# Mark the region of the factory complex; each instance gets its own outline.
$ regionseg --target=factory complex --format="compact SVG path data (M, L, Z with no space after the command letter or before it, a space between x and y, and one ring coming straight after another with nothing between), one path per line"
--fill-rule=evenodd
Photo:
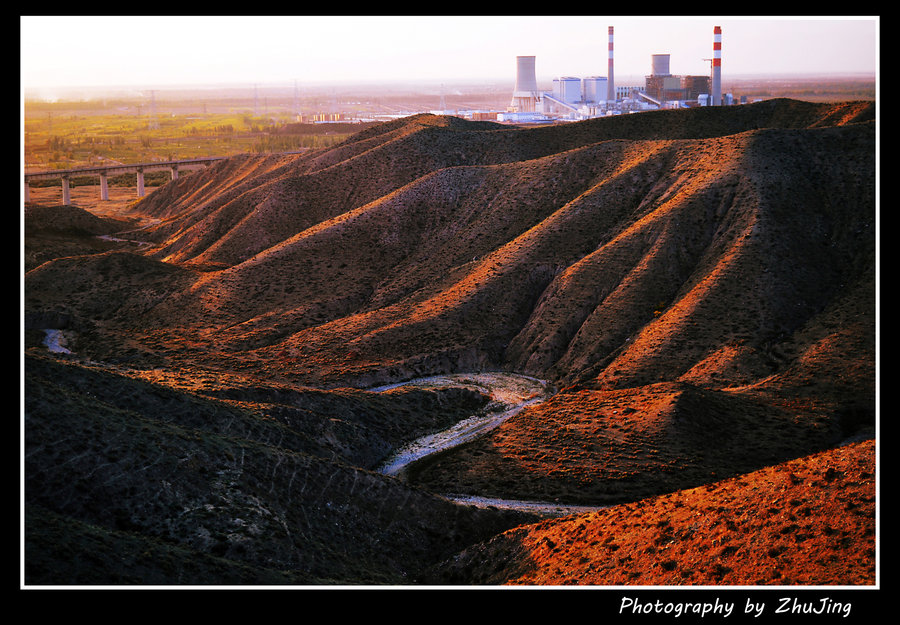
M714 26L712 55L709 75L673 75L670 71L670 54L652 54L652 68L643 85L620 85L616 83L614 71L614 26L608 29L608 57L606 74L583 77L563 76L552 79L552 89L539 89L536 77L536 56L516 56L516 79L511 99L504 110L456 110L445 108L442 94L440 106L427 112L440 115L451 115L477 121L493 121L518 124L584 120L591 118L669 108L730 105L735 103L731 94L723 94L721 74L722 27ZM344 113L320 114L306 118L313 123L326 123L356 121L381 121L412 115L417 112L407 111L347 117Z
M607 76L591 76L583 78L564 76L553 79L552 91L540 91L537 86L534 56L518 56L515 88L507 111L497 114L497 120L516 123L574 120L664 108L678 108L698 106L714 106L734 104L730 94L722 95L721 68L721 27L715 26L713 36L713 53L710 76L678 76L670 73L670 54L652 54L652 72L646 77L644 86L625 86L616 84L614 74L614 28L610 25L609 32Z

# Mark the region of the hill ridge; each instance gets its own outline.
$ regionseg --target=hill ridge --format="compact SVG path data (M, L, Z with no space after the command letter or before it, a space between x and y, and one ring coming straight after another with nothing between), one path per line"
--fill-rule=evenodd
M874 103L814 104L777 100L743 106L664 111L536 127L515 127L425 114L372 127L333 147L289 156L241 155L169 183L132 206L124 227L150 245L99 243L90 235L111 225L67 207L27 207L26 245L33 247L25 276L25 461L28 581L307 583L583 583L871 583L874 578L874 444L870 440L876 428L876 127ZM462 388L367 389L429 375L487 372L524 373L546 382L553 395L520 411L484 436L411 465L402 480L371 471L394 449L492 407L486 394ZM435 492L612 506L608 511L547 522L528 514L454 504ZM702 511L704 528L730 548L709 568L710 542L697 536L693 509ZM53 354L44 344L44 330L58 330L71 353ZM737 562L727 558L741 550L742 528L754 532Z
M285 350L298 360L334 358L336 368L320 377L307 375L320 366L313 361L301 378L327 384L330 375L367 369L392 352L391 360L419 359L397 333L415 327L433 336L417 348L475 360L485 366L518 369L571 384L624 348L622 341L644 331L632 355L649 343L661 358L651 327L689 330L678 319L696 319L697 303L685 308L692 287L722 291L718 276L748 269L748 293L762 287L755 259L760 237L779 236L790 220L814 219L827 229L827 213L791 216L779 207L780 223L767 224L767 208L802 190L824 199L832 211L835 199L870 206L872 180L856 179L851 186L833 181L874 167L867 152L822 160L821 154L838 155L837 144L866 146L873 139L871 122L822 127L819 120L844 119L848 108L860 118L869 106L801 106L787 101L757 107L770 117L783 118L799 107L801 128L757 129L706 139L592 141L603 119L586 124L591 142L571 148L570 136L583 131L580 123L521 130L525 135L563 136L566 149L523 161L451 166L445 156L421 175L395 177L389 192L349 210L343 200L298 228L297 216L311 197L293 201L284 190L310 179L306 173L291 179L289 172L308 159L241 159L235 164L245 177L256 167L266 172L260 186L227 178L229 187L247 186L222 207L241 201L238 222L224 230L211 226L200 238L191 235L194 224L148 254L175 262L174 247L201 249L189 240L211 242L193 259L178 252L183 267L221 265L221 270L198 273L191 288L175 293L154 308L147 322L158 327L174 314L203 333L197 337L231 353L256 344L257 360ZM459 120L450 124L426 115L366 136L391 137L391 164L407 158L395 143L456 126L472 130L448 132L472 136L517 137L520 129L480 130ZM763 342L796 329L801 322L778 322L773 308L770 322L784 328L759 331L749 316L732 335ZM795 284L787 273L764 288L797 289L815 299L814 287ZM845 211L841 219L871 232L875 224L857 211ZM238 336L242 329L270 322L279 329L254 333L252 342ZM611 371L604 376L605 384L637 383L636 371L617 383ZM231 330L208 337L201 327L212 322ZM158 215L152 196L135 209ZM602 325L612 330L601 347L594 336ZM350 342L354 347L341 353L320 346ZM550 306L555 297L558 308L569 320L554 320ZM787 272L818 270L801 260ZM348 369L344 356L352 350L359 360ZM678 119L697 120L702 112L685 111ZM822 246L808 239L803 245L820 255ZM262 197L254 208L241 197ZM608 286L595 288L597 270ZM404 375L442 371L417 369ZM777 153L778 172L770 167ZM809 236L795 229L790 236Z

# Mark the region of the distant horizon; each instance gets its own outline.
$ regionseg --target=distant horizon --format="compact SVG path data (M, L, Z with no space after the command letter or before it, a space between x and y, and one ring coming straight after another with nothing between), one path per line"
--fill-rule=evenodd
M165 92L204 91L245 91L249 93L255 90L297 90L301 95L312 90L326 90L363 88L369 90L379 86L385 90L412 90L421 89L436 90L466 87L503 89L508 86L511 93L515 82L514 78L501 77L451 81L432 80L400 81L365 80L309 83L301 85L286 82L256 83L233 82L229 83L175 84L160 84L141 86L128 84L116 85L82 85L24 88L22 95L27 100L53 101L73 98L118 97L129 98L146 97L152 90L163 96ZM817 72L797 73L770 73L760 74L732 74L723 78L724 82L748 80L819 79L839 80L843 79L876 80L878 74L866 72L822 73ZM620 84L643 84L646 75L622 75L615 80ZM538 83L547 83L546 89L555 76L537 77Z
M542 81L559 76L606 76L609 26L614 27L616 81L650 74L653 54L670 54L672 75L708 75L713 45L713 24L722 28L722 65L724 77L798 75L878 75L879 16L707 17L703 16L348 16L21 16L21 92L109 88L140 90L230 85L329 87L377 84L391 85L515 83L516 56L535 55L537 77Z

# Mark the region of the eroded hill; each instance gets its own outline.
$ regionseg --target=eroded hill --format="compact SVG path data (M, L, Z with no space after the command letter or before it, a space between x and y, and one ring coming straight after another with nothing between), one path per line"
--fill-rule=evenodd
M486 437L421 465L403 485L384 479L399 492L456 492L589 503L619 503L693 488L827 450L851 436L872 437L875 425L875 123L872 103L820 104L774 100L751 105L658 112L535 128L521 128L424 115L372 127L332 148L288 156L233 157L164 186L132 207L146 226L129 234L147 246L60 257L29 270L25 279L26 328L63 328L75 358L118 367L112 388L141 380L139 396L178 389L215 401L244 402L270 427L300 406L297 387L324 399L288 425L297 441L312 436L315 442L283 459L268 447L260 451L258 482L283 504L294 484L261 477L286 462L294 475L324 480L353 505L372 459L438 423L427 403L375 409L365 387L438 373L507 370L547 379L561 391L548 402L523 411ZM441 516L440 503L426 503L397 522L420 554L408 568L393 562L374 572L365 568L381 547L331 560L322 571L295 565L287 553L324 520L301 522L295 509L279 508L286 538L276 559L247 561L271 574L273 561L304 579L396 580L437 555L428 541L409 529L418 514ZM125 526L64 508L43 497L32 502L51 519L60 513L141 539L177 507L190 507L181 496ZM183 450L166 457L176 465L199 456L208 477L235 469L230 455ZM455 534L465 543L517 520L489 510ZM239 517L212 478L195 487L219 498L213 509ZM34 475L43 475L81 452L65 444ZM474 406L462 395L441 400L446 420ZM152 535L207 554L209 544L153 530ZM222 414L216 412L190 426L215 432ZM341 531L340 542L373 530L353 523ZM322 463L323 450L340 449L340 469ZM48 448L35 426L35 463ZM40 351L38 334L30 334L25 346ZM83 466L84 474L96 481L97 467ZM26 407L26 424L42 412ZM98 504L110 493L90 489ZM116 398L104 404L118 414ZM159 489L158 474L146 487Z
M510 530L435 567L425 578L430 584L591 585L595 586L778 585L831 586L838 580L847 585L870 584L875 577L876 544L874 443L870 441L839 448L808 458L791 461L707 486L626 504L579 516L545 521Z

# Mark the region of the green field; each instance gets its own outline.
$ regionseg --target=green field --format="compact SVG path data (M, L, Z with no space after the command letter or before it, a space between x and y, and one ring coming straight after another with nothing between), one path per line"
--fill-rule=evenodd
M119 163L133 163L231 155L242 153L281 152L310 148L329 147L362 128L359 124L315 124L297 123L296 118L284 113L262 116L239 112L190 113L168 113L151 116L137 111L110 112L111 104L65 102L25 102L24 125L24 163L27 171L74 168ZM120 106L125 109L136 107Z

